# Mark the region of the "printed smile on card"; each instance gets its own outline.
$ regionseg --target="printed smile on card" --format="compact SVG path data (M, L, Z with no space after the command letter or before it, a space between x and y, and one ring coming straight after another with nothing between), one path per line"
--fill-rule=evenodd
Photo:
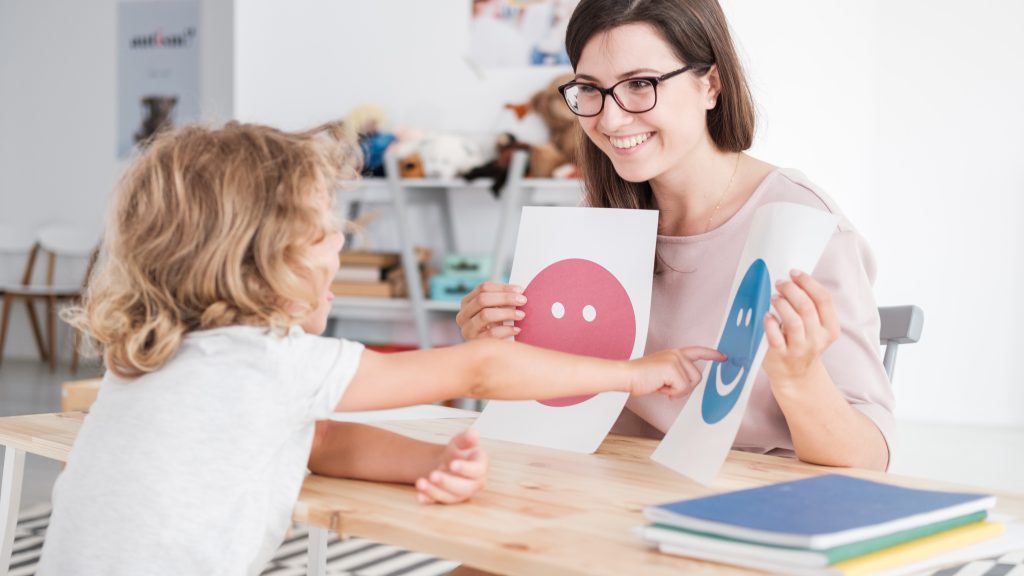
M654 134L652 131L644 133L621 137L613 136L608 136L609 140L614 147L618 149L628 149L635 148L649 139Z

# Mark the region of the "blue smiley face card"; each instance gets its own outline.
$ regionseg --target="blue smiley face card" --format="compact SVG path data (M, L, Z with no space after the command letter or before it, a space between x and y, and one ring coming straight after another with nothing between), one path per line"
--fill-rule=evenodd
M788 277L790 269L812 271L836 229L837 217L820 209L786 202L764 204L755 211L748 236L738 263L726 310L716 342L716 348L728 357L723 361L709 363L705 368L702 380L694 390L674 423L651 457L656 461L702 484L708 484L713 481L733 444L764 356L767 350L764 319L770 311L775 281Z

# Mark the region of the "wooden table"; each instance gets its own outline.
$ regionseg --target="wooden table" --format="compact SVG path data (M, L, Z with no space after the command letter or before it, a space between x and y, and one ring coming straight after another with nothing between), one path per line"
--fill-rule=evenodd
M657 441L611 435L595 455L583 455L508 443L484 441L492 459L489 487L467 504L448 506L417 504L412 486L308 476L293 514L295 521L347 535L355 535L450 559L497 573L538 575L709 574L749 574L740 568L660 554L644 546L630 530L645 523L641 512L645 505L837 471L782 458L733 452L712 488L700 486L648 459ZM25 452L65 461L83 418L78 412L0 418L0 444L7 446L0 504L1 573L6 573L16 523L21 471ZM378 425L411 436L441 443L470 424L469 420L446 420L388 422ZM961 488L942 483L845 468L841 473L908 486L932 488ZM1024 517L1024 495L998 494L997 512ZM310 573L322 573L324 531L311 531Z

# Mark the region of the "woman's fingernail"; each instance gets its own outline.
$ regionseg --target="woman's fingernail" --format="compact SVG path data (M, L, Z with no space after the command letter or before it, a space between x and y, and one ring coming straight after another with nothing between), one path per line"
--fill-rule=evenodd
M521 328L519 327L515 327L513 328L514 334L518 334L521 332Z
M517 310L515 314L516 319L519 320L523 319L525 317L525 313L521 310Z
M449 468L454 472L459 472L462 468L462 462L460 461L454 461L450 463Z
M441 474L437 471L433 471L430 475L430 481L434 483L436 483L440 482L441 478Z
M794 269L790 271L791 276L795 278L802 276L804 273L798 269Z
M512 291L519 293L520 293L524 292L524 288L520 286L516 285L511 285L510 287Z
M515 297L515 302L517 305L521 305L526 303L528 299L524 296L520 294Z

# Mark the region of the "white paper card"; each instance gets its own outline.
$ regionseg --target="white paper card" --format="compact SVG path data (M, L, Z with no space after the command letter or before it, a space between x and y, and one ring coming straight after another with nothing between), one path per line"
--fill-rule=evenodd
M790 270L812 271L836 228L836 218L829 213L799 204L780 202L762 205L756 212L738 266L731 290L731 303L718 336L716 348L729 357L725 362L711 362L706 366L701 383L695 388L680 414L651 457L656 461L703 484L713 481L730 450L743 417L753 382L768 347L764 334L764 316L769 310L776 280L789 277Z
M648 328L658 213L654 211L598 208L527 207L523 208L510 282L524 287L528 302L521 308L527 315L518 325L522 329L517 341L560 351L612 359L625 359L643 356ZM614 423L628 398L627 393L612 392L591 396L582 396L534 401L489 401L475 425L483 437L584 453L594 453Z

